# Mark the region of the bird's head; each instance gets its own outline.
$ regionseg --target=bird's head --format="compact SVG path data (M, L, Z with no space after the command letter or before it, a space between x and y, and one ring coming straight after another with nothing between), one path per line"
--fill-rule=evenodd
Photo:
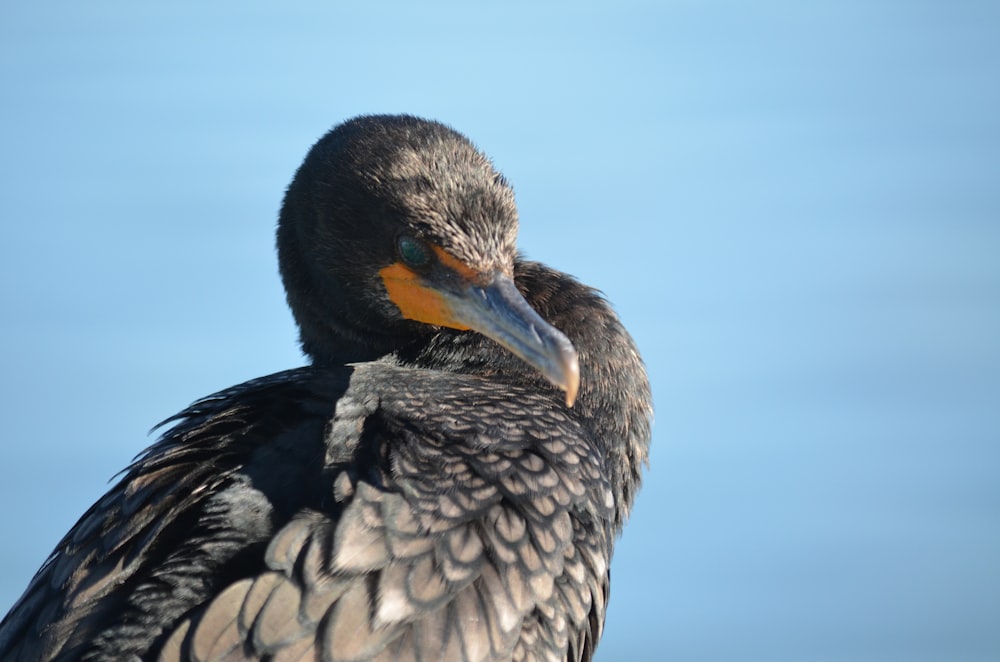
M521 295L513 279L518 221L513 191L499 172L464 136L441 124L407 116L364 116L335 127L313 147L286 193L278 228L279 261L289 303L299 325L303 348L316 362L370 360L428 336L440 327L475 331L490 338L538 370L548 381L565 391L567 404L573 404L579 384L578 354L564 334L540 317Z

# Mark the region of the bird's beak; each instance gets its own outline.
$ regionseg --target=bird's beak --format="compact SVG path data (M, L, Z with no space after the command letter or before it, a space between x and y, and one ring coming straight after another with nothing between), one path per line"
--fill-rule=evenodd
M380 272L390 298L406 318L430 324L459 329L472 329L490 338L535 368L551 383L565 392L567 406L573 406L579 387L579 364L576 350L565 335L542 318L523 297L510 277L500 272L482 277L435 245L435 251L441 259L434 269L420 275L397 261Z

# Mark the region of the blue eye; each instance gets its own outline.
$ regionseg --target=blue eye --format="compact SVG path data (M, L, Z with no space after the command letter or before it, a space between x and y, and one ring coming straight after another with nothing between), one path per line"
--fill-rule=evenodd
M400 258L406 265L412 268L419 269L428 266L432 258L431 253L426 244L419 240L404 234L397 239L397 251Z

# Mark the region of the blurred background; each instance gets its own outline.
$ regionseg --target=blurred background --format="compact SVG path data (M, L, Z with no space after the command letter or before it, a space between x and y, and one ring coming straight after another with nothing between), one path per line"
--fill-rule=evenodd
M501 3L179 2L155 4L99 1L84 3L5 2L0 9L0 421L0 613L14 602L54 545L136 453L153 441L148 429L200 396L254 377L303 364L277 273L272 234L283 190L309 147L331 125L362 112L406 112L443 120L471 137L512 181L519 197L522 250L605 291L638 341L652 377L657 414L650 470L613 562L612 600L598 660L891 661L1000 660L1000 4L991 1L645 2Z

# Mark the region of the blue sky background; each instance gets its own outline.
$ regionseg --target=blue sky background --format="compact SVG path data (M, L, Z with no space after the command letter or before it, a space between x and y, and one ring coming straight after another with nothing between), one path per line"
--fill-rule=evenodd
M302 363L276 269L272 235L281 194L308 148L329 126L358 113L403 111L444 120L473 138L511 179L519 196L523 251L606 291L640 344L654 385L657 413L651 469L613 564L612 600L598 660L955 662L1000 658L1000 3L919 1L500 3L173 2L156 4L100 1L84 3L5 2L0 10L0 415L0 612L12 604L56 542L150 438L146 430L194 399L229 385Z

